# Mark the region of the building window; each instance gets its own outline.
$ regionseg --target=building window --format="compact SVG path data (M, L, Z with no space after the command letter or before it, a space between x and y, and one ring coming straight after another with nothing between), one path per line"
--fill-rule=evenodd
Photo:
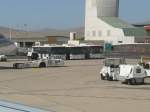
M88 30L87 32L87 36L90 36L90 32Z
M92 36L95 37L96 35L96 31L92 31Z
M102 36L102 31L98 31L98 36Z
M110 36L111 35L111 31L109 29L107 32L107 36Z
M118 43L123 43L123 41L118 41Z

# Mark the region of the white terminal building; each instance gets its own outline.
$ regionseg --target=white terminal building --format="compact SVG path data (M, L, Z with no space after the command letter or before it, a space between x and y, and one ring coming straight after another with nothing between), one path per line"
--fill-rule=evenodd
M98 41L102 41L114 44L119 44L136 43L137 40L141 40L138 38L145 36L146 34L144 29L135 27L122 20L118 17L119 11L119 0L86 0L86 5L85 24L85 40L89 41L90 40Z

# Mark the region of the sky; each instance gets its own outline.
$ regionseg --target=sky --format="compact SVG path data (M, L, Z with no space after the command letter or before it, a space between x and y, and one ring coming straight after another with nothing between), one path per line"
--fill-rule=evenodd
M69 28L76 27L84 26L85 0L0 0L0 15L1 13L0 20L0 26L13 27L13 28L22 29L41 29L48 28L61 29L65 29ZM131 23L139 22L143 21L150 20L150 9L149 4L150 6L150 0L120 0L120 18L122 18L127 21Z

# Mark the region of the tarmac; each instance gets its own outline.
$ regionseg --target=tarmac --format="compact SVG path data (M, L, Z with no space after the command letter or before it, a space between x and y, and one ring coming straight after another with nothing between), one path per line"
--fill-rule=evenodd
M2 100L9 101L30 106L43 109L54 112L150 112L149 108L150 104L150 79L145 79L145 85L135 85L133 86L121 84L121 82L111 81L112 82L104 81L100 80L99 72L103 64L103 60L76 60L72 61L66 61L64 67L37 68L23 69L12 69L12 64L13 66L14 61L4 62L0 62L0 99ZM127 63L137 63L137 60L133 60L129 59Z

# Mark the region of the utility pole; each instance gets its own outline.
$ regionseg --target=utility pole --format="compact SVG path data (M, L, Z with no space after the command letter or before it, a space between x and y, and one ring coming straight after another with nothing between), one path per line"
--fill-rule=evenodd
M10 41L12 38L12 30L10 26L9 28L9 35Z

